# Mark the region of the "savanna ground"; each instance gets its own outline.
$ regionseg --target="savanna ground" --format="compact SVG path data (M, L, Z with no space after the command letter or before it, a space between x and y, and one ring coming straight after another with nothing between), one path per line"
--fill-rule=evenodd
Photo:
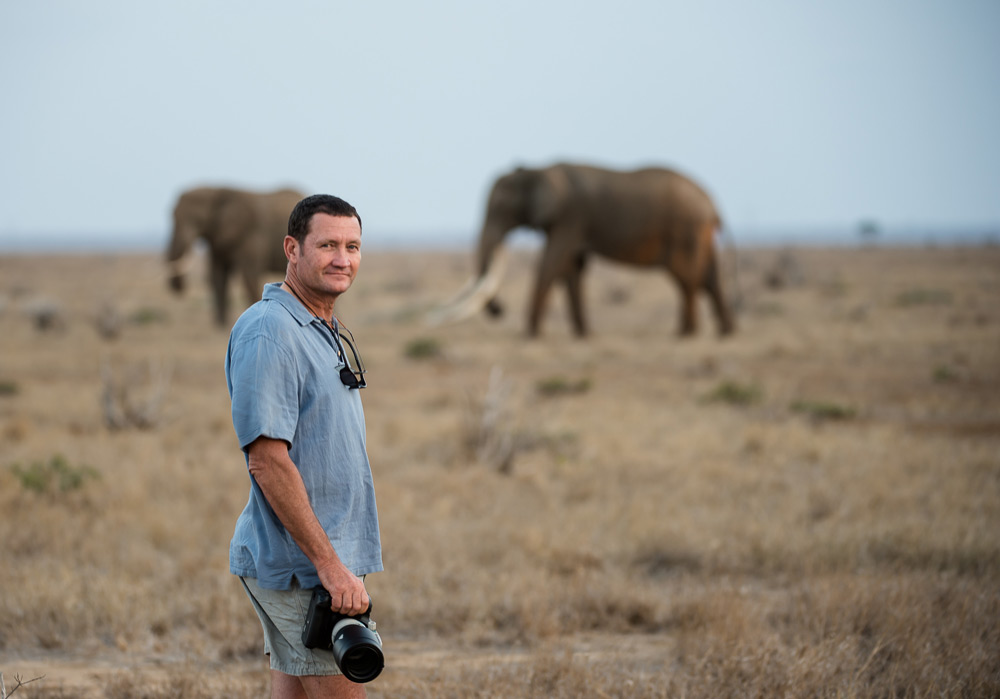
M805 697L1000 696L1000 247L740 251L740 332L720 342L702 305L702 334L683 342L675 337L677 295L662 275L598 263L586 279L592 338L572 338L561 293L553 295L542 339L527 342L522 331L532 251L520 251L503 287L508 312L498 323L478 317L454 326L428 327L423 312L456 292L470 269L463 252L369 251L339 314L358 339L369 373L364 396L384 541L386 571L368 578L387 658L386 671L368 687L371 697ZM212 327L205 284L196 278L186 297L169 296L158 254L72 256L6 256L0 261L0 666L8 692L21 678L21 697L260 697L268 685L257 620L227 565L228 540L249 486L233 434L222 368L228 333Z

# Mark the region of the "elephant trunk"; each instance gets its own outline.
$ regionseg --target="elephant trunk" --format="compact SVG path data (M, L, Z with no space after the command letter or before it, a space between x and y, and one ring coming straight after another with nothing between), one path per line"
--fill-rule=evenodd
M168 261L169 274L168 277L168 283L171 290L177 293L181 293L185 290L186 284L187 273L190 266L190 256L186 256L177 260Z
M166 260L168 267L168 284L170 289L177 293L183 292L186 285L186 278L194 257L192 249L193 241L198 231L188 226L177 224L174 228L173 234L166 253Z

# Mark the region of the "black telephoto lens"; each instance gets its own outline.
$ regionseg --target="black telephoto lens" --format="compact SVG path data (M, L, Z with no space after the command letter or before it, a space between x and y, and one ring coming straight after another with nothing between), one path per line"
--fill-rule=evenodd
M332 648L336 662L347 679L357 683L366 683L376 678L384 667L384 657L378 636L365 626L356 623L343 626L334 633Z

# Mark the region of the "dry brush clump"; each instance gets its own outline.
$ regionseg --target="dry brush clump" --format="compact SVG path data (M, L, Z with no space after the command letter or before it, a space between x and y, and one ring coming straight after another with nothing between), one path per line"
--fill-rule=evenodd
M470 408L464 413L463 445L466 451L477 462L502 473L509 473L513 466L513 461L517 447L517 436L513 426L510 406L511 382L504 375L502 368L498 365L491 368L484 397L478 401L470 400Z
M24 316L32 322L36 330L40 332L55 332L60 333L65 332L68 323L66 310L64 305L54 299L38 296L24 301L21 309Z
M107 357L101 364L101 375L102 383L101 402L106 426L110 429L117 430L133 427L144 429L153 428L158 424L171 379L171 369L164 364L151 359L146 362L144 372L136 365L129 366L116 373Z
M29 684L43 679L43 676L25 679L18 675L14 675L12 683L9 690L5 679L2 672L0 672L0 699L7 699L23 687Z

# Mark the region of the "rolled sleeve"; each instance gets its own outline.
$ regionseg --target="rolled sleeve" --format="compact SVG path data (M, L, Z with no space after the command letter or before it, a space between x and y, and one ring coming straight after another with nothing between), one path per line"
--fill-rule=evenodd
M245 449L254 441L261 436L281 440L292 445L298 419L298 373L293 356L283 347L266 336L258 336L242 341L231 349L230 374L233 423L241 448Z

